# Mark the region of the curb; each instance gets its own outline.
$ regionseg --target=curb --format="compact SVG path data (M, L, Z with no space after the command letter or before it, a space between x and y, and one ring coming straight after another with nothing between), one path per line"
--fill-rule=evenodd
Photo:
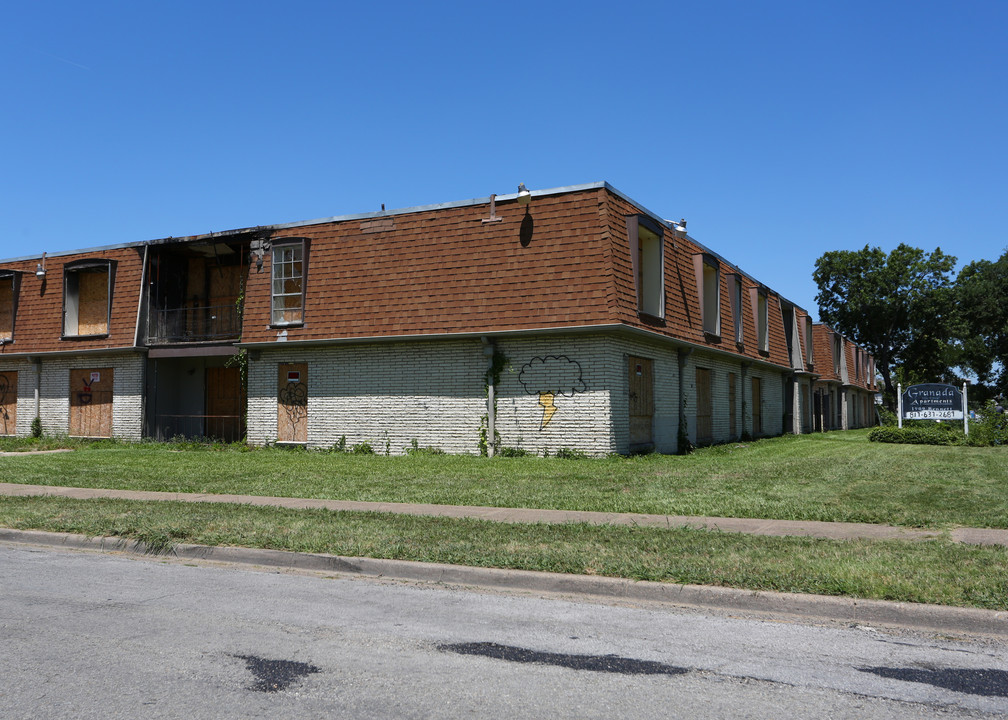
M683 585L613 578L368 558L358 558L265 549L178 544L166 552L151 549L141 542L115 537L91 538L81 535L0 528L0 542L49 546L168 559L231 563L291 570L338 573L353 576L547 594L574 595L593 600L653 603L676 607L813 621L828 621L857 625L878 625L935 632L1008 638L1008 611L999 611L829 596L745 590L712 586Z

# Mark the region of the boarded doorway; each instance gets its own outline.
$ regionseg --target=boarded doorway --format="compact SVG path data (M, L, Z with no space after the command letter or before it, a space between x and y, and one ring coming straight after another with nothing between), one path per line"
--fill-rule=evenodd
M729 432L730 440L736 439L737 435L736 410L736 377L735 373L728 373L728 392Z
M653 361L650 359L628 356L629 385L629 451L646 451L654 448L652 431L654 408Z
M206 436L220 439L227 442L236 442L242 440L245 435L244 410L245 404L245 395L239 367L209 367L205 368L206 402Z
M112 436L113 380L113 368L70 369L69 375L70 405L69 432L70 436L107 438Z
M18 377L18 371L0 372L0 435L16 435L16 413L17 409Z
M697 445L711 444L713 440L711 382L711 370L704 368L696 368L696 390L697 394L696 427L696 441Z
M752 434L757 437L763 433L761 410L761 382L760 378L754 377L752 380Z
M277 438L279 442L306 443L307 436L307 364L278 364L278 421Z

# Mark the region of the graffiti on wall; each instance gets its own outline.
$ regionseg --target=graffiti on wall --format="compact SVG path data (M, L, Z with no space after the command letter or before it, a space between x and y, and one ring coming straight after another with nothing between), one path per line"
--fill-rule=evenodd
M9 378L4 374L0 374L0 419L3 423L3 433L8 435L11 428L8 428L10 417L7 407L8 401L8 394L11 390L11 384Z
M531 395L539 395L538 405L543 409L539 429L541 430L547 426L559 409L554 402L557 396L573 397L575 394L585 392L587 388L582 376L581 365L567 356L534 357L521 368L519 380L526 392Z
M307 415L307 385L303 382L288 382L286 386L282 387L279 392L279 400L280 404L284 409L290 421L292 426L296 426L299 421Z
M79 403L82 405L86 405L90 404L93 398L91 387L91 381L87 378L83 378L82 382L83 384L83 390L78 391L77 395Z

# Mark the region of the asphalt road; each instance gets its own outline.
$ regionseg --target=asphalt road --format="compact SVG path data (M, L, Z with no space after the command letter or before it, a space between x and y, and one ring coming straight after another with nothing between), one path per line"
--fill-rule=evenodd
M1001 717L1008 712L1008 649L991 638L941 637L872 628L773 622L652 606L640 607L305 573L285 573L0 543L0 718L252 718L657 717L846 718Z

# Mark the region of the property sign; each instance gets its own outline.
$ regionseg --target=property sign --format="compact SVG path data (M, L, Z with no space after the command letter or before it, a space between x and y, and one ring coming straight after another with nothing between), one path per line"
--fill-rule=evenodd
M909 386L902 394L902 419L959 420L964 420L964 406L962 393L954 386L943 384L928 383Z

